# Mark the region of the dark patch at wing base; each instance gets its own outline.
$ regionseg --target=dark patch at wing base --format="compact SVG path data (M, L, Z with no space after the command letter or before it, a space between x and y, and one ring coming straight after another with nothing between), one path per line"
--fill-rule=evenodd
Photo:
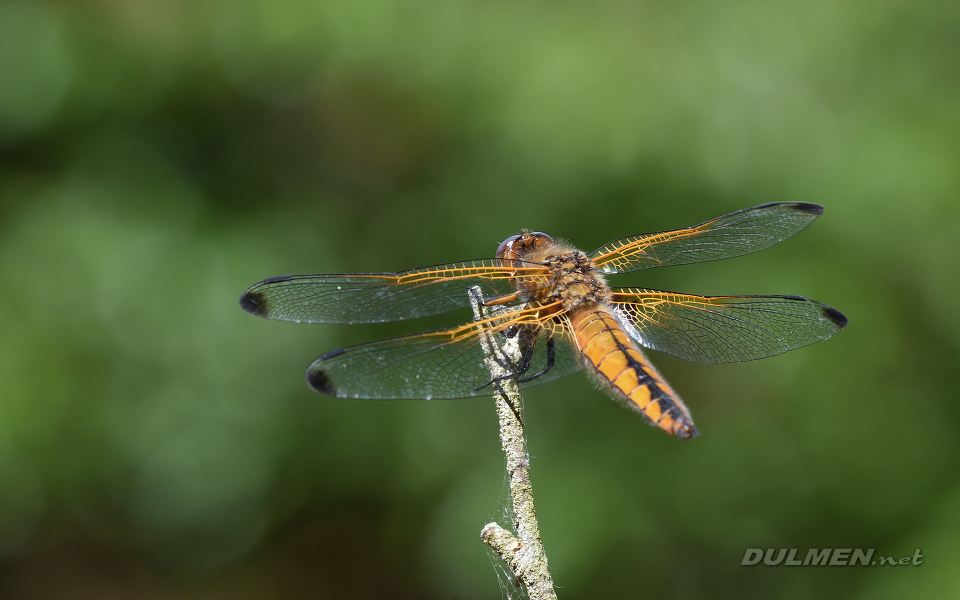
M240 299L240 307L247 312L256 316L263 317L269 312L269 304L265 296L261 292L251 291L243 294Z
M313 390L319 393L331 396L336 396L336 389L327 372L317 369L311 369L306 372L306 377L309 387Z

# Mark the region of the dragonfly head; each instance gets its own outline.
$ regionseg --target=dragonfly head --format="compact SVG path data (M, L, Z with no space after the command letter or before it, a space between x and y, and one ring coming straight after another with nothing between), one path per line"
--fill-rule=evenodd
M520 234L509 237L501 243L497 250L496 257L505 260L528 260L528 257L533 253L544 250L554 245L554 240L547 234L540 232L531 232L525 231Z

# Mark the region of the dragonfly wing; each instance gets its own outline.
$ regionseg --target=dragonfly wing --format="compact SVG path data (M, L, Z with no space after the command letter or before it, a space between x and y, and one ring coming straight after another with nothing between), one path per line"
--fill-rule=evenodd
M848 321L846 316L830 306L799 296L723 296L713 297L679 294L654 290L614 288L611 302L628 332L643 346L670 354L685 360L702 363L718 363L747 361L775 355L826 339L844 328Z
M306 376L311 388L320 393L343 398L374 399L428 399L457 398L492 395L494 391L483 345L486 339L502 346L512 325L531 326L521 310L510 314L454 328L410 335L331 351L316 359L307 370ZM542 384L580 370L579 357L565 329L551 322L531 325L542 327L530 346L530 366L519 380L543 372L540 376L520 385L526 387ZM554 337L553 366L548 369L550 335Z
M295 275L270 278L255 284L242 295L239 303L243 309L254 315L277 320L310 323L368 323L400 320L438 314L469 305L467 288L478 285L485 297L499 296L516 291L510 280L518 278L542 278L546 283L543 266L504 267L499 260L491 259L448 264L395 273Z
M628 272L648 268L714 261L754 253L768 248L792 236L808 225L823 212L823 206L801 202L781 202L765 204L731 213L689 228L646 234L614 240L590 254L601 271L608 274Z

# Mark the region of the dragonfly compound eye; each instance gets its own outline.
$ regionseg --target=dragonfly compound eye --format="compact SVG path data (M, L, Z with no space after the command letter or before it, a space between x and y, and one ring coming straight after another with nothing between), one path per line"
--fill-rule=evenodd
M496 253L496 257L502 259L508 259L512 260L517 258L517 246L519 241L522 237L522 233L521 235L516 235L509 237L500 244Z
M496 257L501 259L512 260L522 259L523 257L531 252L548 247L554 243L553 239L547 234L540 232L525 232L520 234L512 236L503 241L498 248Z

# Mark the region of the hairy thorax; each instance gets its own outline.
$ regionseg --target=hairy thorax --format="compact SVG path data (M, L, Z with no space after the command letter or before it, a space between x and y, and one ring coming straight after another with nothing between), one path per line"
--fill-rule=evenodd
M553 284L548 293L551 298L559 298L562 302L565 309L569 311L603 303L609 299L610 293L609 289L601 274L597 272L593 261L581 251L575 250L566 253L550 256L544 261L550 267L553 277Z
M602 275L598 272L594 263L587 255L578 249L565 247L559 244L554 244L531 253L522 259L530 262L544 264L550 268L550 275L548 281L526 282L533 288L529 290L533 298L545 303L560 299L565 310L572 311L606 303L610 297L610 291Z

